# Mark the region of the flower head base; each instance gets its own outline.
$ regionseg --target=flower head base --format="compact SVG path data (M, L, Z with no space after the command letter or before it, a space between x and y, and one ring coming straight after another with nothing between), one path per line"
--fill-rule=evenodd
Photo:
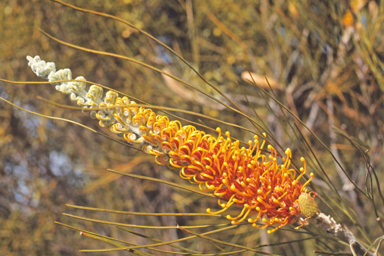
M249 141L247 147L240 147L240 141L231 139L229 132L222 135L220 128L217 128L218 136L207 134L190 125L184 126L178 121L170 121L167 116L156 115L151 109L135 106L135 102L131 101L126 97L119 97L116 92L108 91L104 99L102 87L92 85L87 93L83 77L78 77L75 82L58 82L56 81L71 79L72 75L69 69L56 71L54 63L46 63L37 56L33 58L28 56L29 64L37 75L49 80L56 85L56 89L67 94L71 94L71 98L86 109L109 107L103 110L91 111L91 116L98 119L101 127L109 127L112 132L122 135L128 143L138 143L143 145L143 151L156 156L156 163L180 170L180 177L188 180L192 183L198 184L201 190L211 193L219 198L218 204L223 208L215 213L208 209L207 213L218 214L223 212L235 204L244 207L239 215L234 217L227 215L232 224L238 224L246 219L252 226L266 228L270 226L277 225L274 229L267 231L271 233L284 226L295 222L301 214L308 218L314 216L317 211L317 206L314 200L309 196L305 187L313 178L313 173L307 182L303 185L298 181L306 172L306 165L305 158L300 158L304 165L300 170L300 174L296 178L296 171L290 167L291 161L291 149L285 151L286 157L281 158L282 164L278 164L279 158L276 149L268 144L269 155L265 155L262 151L265 145L265 141L260 143L258 137L254 136L254 141ZM259 220L263 221L262 225L255 224Z

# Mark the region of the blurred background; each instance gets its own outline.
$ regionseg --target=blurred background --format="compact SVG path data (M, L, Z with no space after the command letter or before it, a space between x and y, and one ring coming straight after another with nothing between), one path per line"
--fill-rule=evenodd
M312 187L324 201L317 199L322 211L333 216L352 231L365 245L370 245L383 231L383 221L376 218L383 215L384 204L379 185L383 186L383 111L384 5L379 1L358 0L350 1L328 1L294 0L284 1L182 0L162 1L158 0L76 1L66 3L117 16L144 30L179 53L208 81L214 85L266 131L270 132L283 148L291 148L296 162L302 156L306 157L310 171L315 173ZM70 123L39 117L0 101L0 250L2 255L80 255L79 249L112 248L97 240L80 236L78 231L53 223L57 221L76 227L137 244L153 243L143 236L169 241L191 235L178 229L131 229L142 236L135 235L115 227L62 216L64 212L90 218L126 223L156 226L227 224L229 220L210 217L132 216L86 211L65 207L69 204L133 212L204 213L207 207L218 209L217 200L155 182L125 177L107 172L105 168L152 177L185 185L190 184L178 177L178 172L156 164L153 157ZM135 29L111 19L77 11L52 1L38 1L2 0L0 6L0 78L15 81L40 81L27 65L26 55L38 55L45 61L55 62L57 69L70 68L74 77L83 76L88 80L113 88L150 104L192 111L259 132L246 118L185 85L142 66L119 59L78 50L55 42L39 32L38 27L63 41L95 50L120 54L148 64L177 76L226 104L231 105L224 97L201 79L174 55ZM247 224L212 236L224 241L252 248L265 244L278 244L261 248L264 252L282 255L312 255L314 251L351 254L346 246L312 226L296 231L290 226L269 235ZM0 81L0 96L23 108L46 115L69 119L106 133L88 113L52 105L40 100L36 96L61 104L74 106L69 97L56 91L52 84L14 84ZM215 121L181 113L174 113L181 117L214 128L219 126L243 142L252 139L254 134ZM196 238L179 244L196 252L214 253L221 251L206 239ZM304 122L299 122L259 88L266 90ZM158 248L177 253L181 250L168 246ZM148 254L163 255L167 253L145 250ZM129 255L124 252L109 252L108 255ZM193 232L202 233L213 229L205 228ZM228 252L236 249L220 245ZM306 126L324 143L319 142Z

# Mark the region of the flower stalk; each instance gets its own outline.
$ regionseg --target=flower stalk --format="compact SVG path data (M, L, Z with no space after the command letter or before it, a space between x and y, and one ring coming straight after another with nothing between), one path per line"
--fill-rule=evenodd
M329 214L328 216L323 213L319 213L317 216L311 219L311 222L314 222L315 225L321 227L329 234L336 237L341 240L349 244L349 246L353 255L360 256L377 256L380 245L379 243L375 252L376 253L372 253L365 248L355 237L352 232L343 229L340 224L336 223L336 222Z

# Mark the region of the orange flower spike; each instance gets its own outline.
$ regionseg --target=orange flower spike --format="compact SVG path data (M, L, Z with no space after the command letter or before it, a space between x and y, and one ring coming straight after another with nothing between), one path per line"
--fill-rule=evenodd
M109 128L112 132L122 135L128 143L134 143L143 145L143 151L156 156L156 162L162 165L166 164L180 170L180 177L198 184L201 190L208 191L229 202L219 205L223 208L214 214L223 212L235 203L243 207L241 213L235 218L230 217L233 224L237 224L246 219L249 214L257 214L256 219L247 219L254 226L258 226L255 222L260 219L265 223L262 228L278 225L268 233L271 233L286 225L294 222L301 213L308 218L316 214L317 205L313 198L309 196L306 187L313 178L313 173L310 179L303 185L298 181L306 174L306 161L302 158L304 165L300 170L300 174L296 177L295 171L289 168L291 161L291 152L288 148L285 153L287 157L281 157L283 164L278 164L279 158L277 151L272 145L267 146L270 152L268 156L262 152L267 140L260 142L257 136L248 144L248 148L239 148L240 142L231 140L229 131L222 135L221 130L217 127L218 137L207 134L190 125L184 126L178 121L171 121L165 116L157 115L150 109L133 105L137 104L126 97L119 97L117 93L108 91L103 99L103 89L96 85L91 85L87 91L85 77L76 77L76 81L62 82L57 81L72 79L72 72L68 69L56 70L54 63L42 61L39 56L33 58L28 56L28 64L37 75L50 81L58 91L70 95L71 99L91 113L91 117L99 120L100 126ZM102 108L97 111L92 108ZM210 208L206 211L211 213Z

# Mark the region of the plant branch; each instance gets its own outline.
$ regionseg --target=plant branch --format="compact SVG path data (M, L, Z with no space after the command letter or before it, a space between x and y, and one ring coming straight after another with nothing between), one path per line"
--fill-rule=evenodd
M367 250L355 237L352 232L342 229L340 224L337 224L335 220L329 215L328 216L321 212L318 216L311 220L314 222L316 226L320 226L329 234L336 237L345 242L348 243L350 248L353 255L358 256L374 256L376 255L372 253Z

